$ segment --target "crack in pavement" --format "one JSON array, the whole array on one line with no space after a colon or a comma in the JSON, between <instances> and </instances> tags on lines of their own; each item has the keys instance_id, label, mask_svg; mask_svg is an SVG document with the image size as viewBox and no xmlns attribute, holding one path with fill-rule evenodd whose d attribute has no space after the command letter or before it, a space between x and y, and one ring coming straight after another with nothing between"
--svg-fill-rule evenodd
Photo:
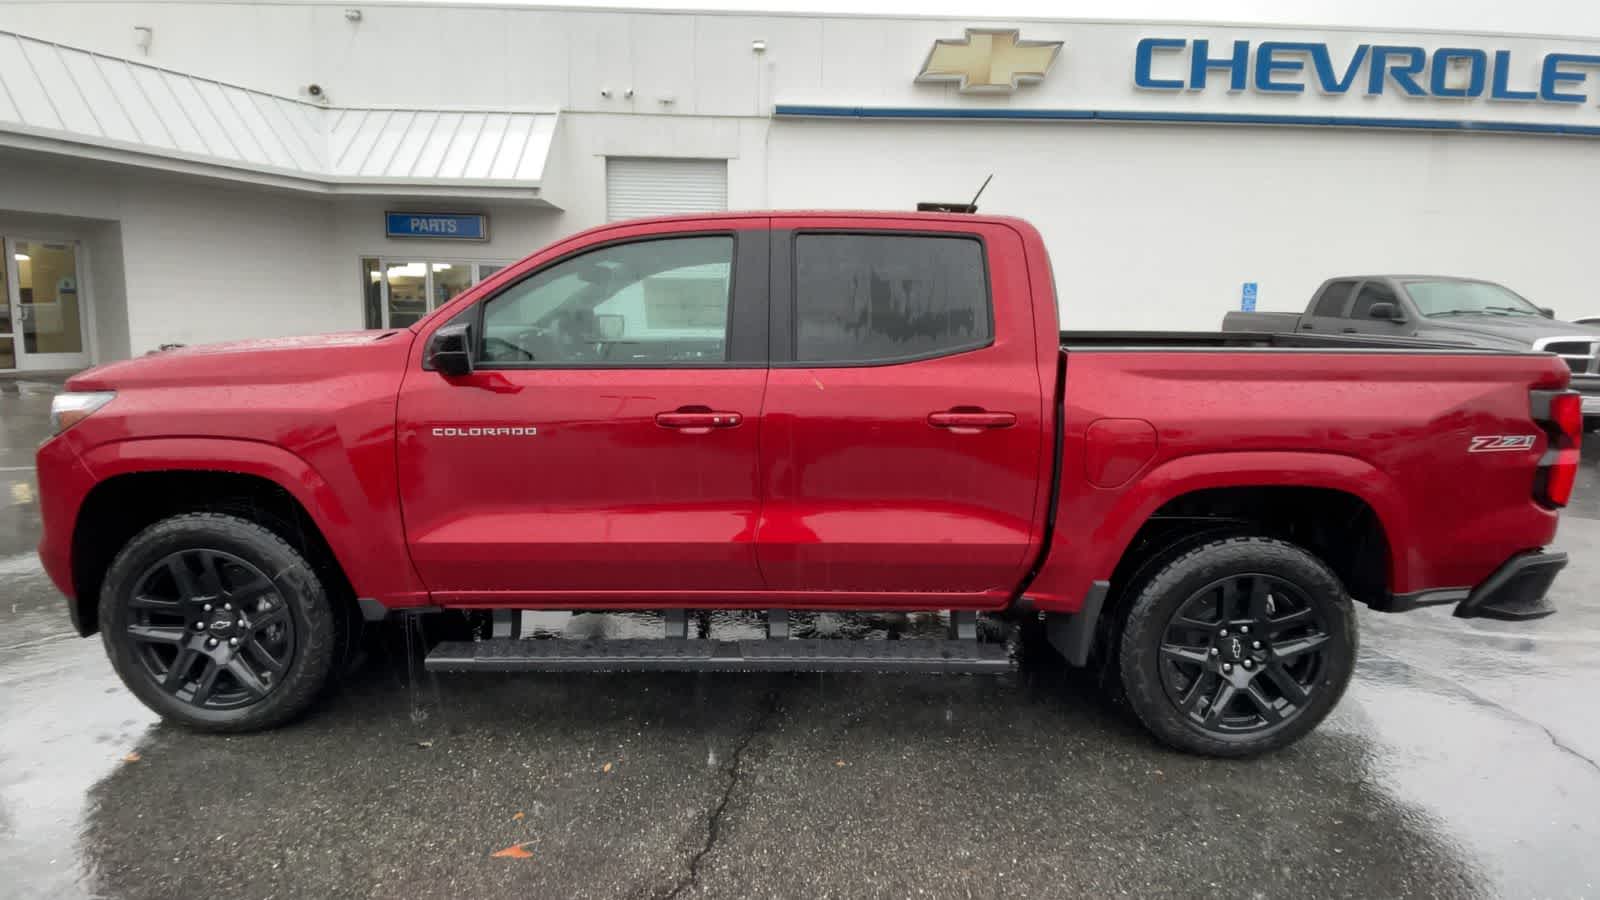
<instances>
[{"instance_id":1,"label":"crack in pavement","mask_svg":"<svg viewBox=\"0 0 1600 900\"><path fill-rule=\"evenodd\" d=\"M1541 723L1484 695L1477 692L1455 680L1429 671L1415 664L1382 652L1363 648L1362 653L1412 670L1423 676L1437 681L1478 704L1495 710L1513 720L1541 730L1557 749L1579 760L1600 773L1600 763L1562 740L1553 730Z\"/></svg>"},{"instance_id":2,"label":"crack in pavement","mask_svg":"<svg viewBox=\"0 0 1600 900\"><path fill-rule=\"evenodd\" d=\"M701 862L713 849L719 839L722 818L743 775L742 766L745 752L756 736L763 731L779 710L778 698L776 692L768 692L764 706L757 718L735 746L724 774L726 784L720 798L708 814L704 843L691 857L686 871L668 893L657 895L662 900L674 900L683 892L699 884Z\"/></svg>"}]
</instances>

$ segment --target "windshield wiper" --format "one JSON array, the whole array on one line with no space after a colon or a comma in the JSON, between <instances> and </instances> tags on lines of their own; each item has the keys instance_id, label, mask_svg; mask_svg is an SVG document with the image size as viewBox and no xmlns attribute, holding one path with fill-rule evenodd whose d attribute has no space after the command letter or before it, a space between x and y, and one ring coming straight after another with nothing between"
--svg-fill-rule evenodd
<instances>
[{"instance_id":1,"label":"windshield wiper","mask_svg":"<svg viewBox=\"0 0 1600 900\"><path fill-rule=\"evenodd\" d=\"M1458 315L1473 315L1480 314L1482 310L1456 309L1451 309L1433 313L1427 314L1428 317L1440 317Z\"/></svg>"},{"instance_id":2,"label":"windshield wiper","mask_svg":"<svg viewBox=\"0 0 1600 900\"><path fill-rule=\"evenodd\" d=\"M1529 311L1523 308L1506 306L1489 306L1484 309L1491 310L1502 311L1513 314L1522 315L1535 316L1539 314Z\"/></svg>"}]
</instances>

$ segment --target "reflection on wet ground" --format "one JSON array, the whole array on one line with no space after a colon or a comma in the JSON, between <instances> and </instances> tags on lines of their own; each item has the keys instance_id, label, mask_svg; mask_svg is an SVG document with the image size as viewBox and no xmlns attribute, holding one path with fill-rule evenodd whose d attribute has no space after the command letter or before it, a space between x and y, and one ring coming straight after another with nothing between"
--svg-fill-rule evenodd
<instances>
[{"instance_id":1,"label":"reflection on wet ground","mask_svg":"<svg viewBox=\"0 0 1600 900\"><path fill-rule=\"evenodd\" d=\"M1600 716L1600 614L1589 594L1600 581L1600 486L1591 461L1557 543L1574 557L1557 588L1558 617L1522 626L1454 620L1444 609L1399 616L1362 615L1364 646L1355 684L1325 727L1289 751L1253 761L1225 762L1181 756L1158 747L1084 675L1028 658L1013 677L703 675L429 676L406 663L404 632L384 631L368 659L321 711L293 727L252 737L201 736L157 724L112 675L98 641L69 637L64 612L32 555L38 508L25 453L43 434L47 396L0 392L0 875L0 897L790 897L1163 895L1168 896L1594 896L1600 893ZM523 622L530 633L625 636L658 634L655 616L537 614ZM941 618L796 616L796 633L942 634ZM759 616L715 613L704 625L721 638L759 635Z\"/></svg>"}]
</instances>

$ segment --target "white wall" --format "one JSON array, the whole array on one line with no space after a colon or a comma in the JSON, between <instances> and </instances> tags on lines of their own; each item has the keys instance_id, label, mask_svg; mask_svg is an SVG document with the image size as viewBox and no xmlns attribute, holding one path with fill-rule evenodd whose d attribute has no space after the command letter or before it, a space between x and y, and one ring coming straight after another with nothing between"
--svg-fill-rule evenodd
<instances>
[{"instance_id":1,"label":"white wall","mask_svg":"<svg viewBox=\"0 0 1600 900\"><path fill-rule=\"evenodd\" d=\"M92 343L95 360L116 360L132 356L121 229L120 222L101 222L85 231L85 244L88 248L90 264L89 297L95 331Z\"/></svg>"},{"instance_id":2,"label":"white wall","mask_svg":"<svg viewBox=\"0 0 1600 900\"><path fill-rule=\"evenodd\" d=\"M984 212L1025 216L1041 229L1051 250L1066 328L1216 329L1225 310L1238 308L1242 281L1260 282L1260 309L1300 310L1321 280L1338 274L1395 271L1473 275L1505 282L1531 299L1570 315L1600 311L1592 260L1596 236L1589 199L1600 195L1595 143L1581 140L1475 135L1385 134L1328 129L1143 126L1051 123L899 122L852 123L787 119L774 124L771 142L771 201L775 205L911 208L919 200L967 200L990 171L996 175L979 204Z\"/></svg>"},{"instance_id":3,"label":"white wall","mask_svg":"<svg viewBox=\"0 0 1600 900\"><path fill-rule=\"evenodd\" d=\"M1600 125L1595 73L1585 85L1563 85L1589 94L1591 102L1575 104L1405 98L1390 84L1383 96L1363 96L1366 68L1346 95L1326 96L1312 86L1300 94L1229 93L1218 71L1205 92L1138 90L1134 84L1135 45L1145 36L1211 40L1213 56L1224 54L1233 40L1325 42L1339 71L1359 44L1413 44L1429 49L1453 46L1511 52L1508 85L1515 90L1537 87L1544 55L1556 51L1584 54L1600 53L1600 41L1577 38L1238 25L1102 22L1034 18L954 20L910 17L772 16L725 13L624 12L459 4L130 2L72 2L0 4L0 28L295 97L316 82L334 104L517 108L662 115L760 116L775 102L913 106L1070 108L1464 118ZM935 39L961 38L963 26L1019 26L1025 39L1066 43L1050 77L1013 95L983 98L958 94L954 87L912 81ZM1159 53L1156 71L1167 78L1184 69L1188 54ZM135 25L154 29L148 54L136 47ZM1281 77L1313 86L1309 70ZM360 9L360 22L346 20L346 9ZM755 39L765 40L765 52L752 51Z\"/></svg>"},{"instance_id":4,"label":"white wall","mask_svg":"<svg viewBox=\"0 0 1600 900\"><path fill-rule=\"evenodd\" d=\"M1044 83L1005 97L973 97L911 80L934 39L955 37L979 20L680 14L390 4L77 2L0 4L0 27L290 95L316 80L336 103L562 109L543 192L560 212L515 204L334 198L251 189L33 157L0 178L0 210L52 212L120 223L131 354L160 344L361 327L360 256L512 260L566 234L604 221L606 155L727 158L732 208L910 208L921 200L964 201L992 171L982 209L1028 217L1042 229L1054 256L1067 328L1213 328L1248 280L1260 283L1262 309L1300 309L1317 282L1354 271L1431 271L1492 277L1569 316L1600 311L1593 285L1591 199L1600 195L1599 139L1317 128L972 121L879 121L767 118L775 103L972 108L1115 109L1480 118L1600 125L1600 105L1517 104L1359 96L1230 94L1220 85L1203 92L1140 92L1132 86L1133 47L1141 36L1210 37L1218 54L1233 38L1326 41L1339 56L1358 42L1511 49L1517 62L1513 88L1534 85L1542 53L1557 50L1600 54L1600 44L1568 39L1192 25L1019 21L1025 38L1066 41L1058 66ZM386 207L488 213L492 240L484 245L383 239L381 214ZM132 46L135 23L156 28L148 57ZM1600 100L1600 72L1581 88ZM362 22L346 22L345 8L361 8Z\"/></svg>"},{"instance_id":5,"label":"white wall","mask_svg":"<svg viewBox=\"0 0 1600 900\"><path fill-rule=\"evenodd\" d=\"M605 157L610 156L680 156L729 160L729 193L740 207L765 206L765 119L643 117L582 113L563 117L551 163L563 173L547 194L564 209L514 203L307 195L22 152L6 153L0 188L0 214L68 216L83 220L76 233L91 249L99 362L139 354L165 343L194 343L361 328L364 324L359 265L362 256L473 261L516 260L570 233L605 222ZM385 238L382 213L390 209L483 213L489 216L490 240L482 243Z\"/></svg>"},{"instance_id":6,"label":"white wall","mask_svg":"<svg viewBox=\"0 0 1600 900\"><path fill-rule=\"evenodd\" d=\"M120 240L108 241L103 226L84 233L94 267L92 285L100 360L138 354L164 343L190 343L360 326L359 307L350 297L355 281L353 261L344 284L334 277L339 271L328 251L333 233L332 205L325 199L160 176L145 171L54 159L32 154L7 156L5 178L0 180L0 210L7 214L62 214L119 225ZM122 285L104 273L102 265L120 254ZM117 321L125 301L126 324ZM355 310L341 315L340 306Z\"/></svg>"}]
</instances>

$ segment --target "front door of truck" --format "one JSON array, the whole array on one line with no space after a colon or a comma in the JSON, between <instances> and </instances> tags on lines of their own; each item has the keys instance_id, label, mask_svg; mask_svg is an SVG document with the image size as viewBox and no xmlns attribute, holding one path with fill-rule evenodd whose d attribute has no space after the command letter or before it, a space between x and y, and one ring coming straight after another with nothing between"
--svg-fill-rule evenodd
<instances>
[{"instance_id":1,"label":"front door of truck","mask_svg":"<svg viewBox=\"0 0 1600 900\"><path fill-rule=\"evenodd\" d=\"M982 606L1000 602L1023 578L1042 485L1043 401L1051 385L1041 385L1022 241L1012 229L990 223L864 220L827 229L822 219L773 219L773 367L768 384L761 442L764 501L758 540L760 562L769 590L807 594L812 602L860 603L865 593L888 605Z\"/></svg>"},{"instance_id":2,"label":"front door of truck","mask_svg":"<svg viewBox=\"0 0 1600 900\"><path fill-rule=\"evenodd\" d=\"M438 600L524 606L619 603L641 605L690 598L706 591L752 592L762 587L753 548L757 507L757 439L766 372L767 219L718 218L703 223L626 227L581 247L559 246L450 316L450 322L472 322L477 353L474 372L453 378L424 368L423 351L437 321L424 328L398 400L398 463L405 525L416 569Z\"/></svg>"},{"instance_id":3,"label":"front door of truck","mask_svg":"<svg viewBox=\"0 0 1600 900\"><path fill-rule=\"evenodd\" d=\"M1369 280L1361 284L1341 330L1346 333L1366 334L1387 337L1405 337L1415 333L1415 324L1402 318L1374 318L1372 314L1373 307L1378 304L1389 304L1398 315L1403 316L1403 306L1394 291L1385 281Z\"/></svg>"}]
</instances>

